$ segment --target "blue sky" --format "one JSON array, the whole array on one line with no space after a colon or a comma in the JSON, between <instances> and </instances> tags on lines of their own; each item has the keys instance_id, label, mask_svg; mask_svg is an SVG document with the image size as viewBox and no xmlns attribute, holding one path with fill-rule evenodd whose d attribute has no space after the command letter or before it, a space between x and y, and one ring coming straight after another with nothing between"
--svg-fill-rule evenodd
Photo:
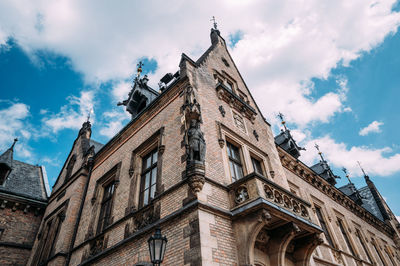
<instances>
[{"instance_id":1,"label":"blue sky","mask_svg":"<svg viewBox=\"0 0 400 266\"><path fill-rule=\"evenodd\" d=\"M227 41L232 55L263 113L271 123L274 133L279 132L279 122L275 115L280 111L285 114L289 127L300 144L308 149L299 158L310 166L318 160L317 153L313 147L316 142L337 174L345 177L340 169L344 166L349 169L353 182L359 187L365 185L356 161L360 161L396 215L400 216L400 195L396 191L400 184L400 144L398 138L400 126L400 62L399 3L393 0L371 1L359 0L349 1L267 1L239 1L215 3L177 0L172 4L154 1L138 4L131 1L123 1L111 7L104 1L82 3L78 1L61 1L50 4L40 1L33 3L26 1L22 6L10 0L0 3L0 150L8 148L15 136L19 137L15 155L17 159L46 166L50 184L54 183L81 125L92 109L93 139L105 143L129 121L130 116L115 104L127 96L137 61L143 60L153 88L157 88L157 82L167 72L175 72L178 68L180 53L184 52L196 60L210 45L209 30L212 25L210 18L216 16L221 33ZM339 185L346 185L346 178L341 178Z\"/></svg>"}]
</instances>

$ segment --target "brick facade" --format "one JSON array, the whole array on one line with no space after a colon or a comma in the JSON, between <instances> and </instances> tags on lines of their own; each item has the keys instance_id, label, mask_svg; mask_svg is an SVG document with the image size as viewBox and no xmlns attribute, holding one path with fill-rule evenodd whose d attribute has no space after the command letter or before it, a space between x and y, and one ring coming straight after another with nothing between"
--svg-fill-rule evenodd
<instances>
[{"instance_id":1,"label":"brick facade","mask_svg":"<svg viewBox=\"0 0 400 266\"><path fill-rule=\"evenodd\" d=\"M340 203L325 195L316 187L305 180L292 166L296 160L276 146L270 126L264 119L228 52L224 40L214 28L211 34L212 46L196 63L184 54L180 63L179 77L100 150L90 153L85 145L90 138L91 129L86 127L79 135L56 184L41 225L41 232L62 210L65 217L56 236L53 253L45 258L39 256L42 240L37 238L28 264L35 265L41 261L50 265L148 265L149 259L147 240L156 227L160 227L168 242L163 265L337 265L370 265L354 237L356 225L365 233L372 258L377 256L370 245L375 240L388 265L391 260L384 250L393 255L395 263L400 264L397 252L399 243L395 242L398 232L394 223L384 229L377 227L381 223L375 218L359 216L356 208L344 201ZM189 163L186 152L185 137L192 117L201 121L200 128L204 135L207 150L204 162ZM141 199L143 158L154 149L158 154L156 192L151 202L146 206ZM324 204L330 229L334 234L335 248L329 247L321 236L323 231L314 210L320 200ZM233 183L227 150L227 141L238 148L244 177ZM105 187L113 183L112 206L107 226L99 229L98 225L103 203ZM338 216L344 217L349 235L358 255L350 256L335 221ZM68 168L68 162L73 154L78 155L69 180L64 181ZM262 173L255 173L251 158L256 158L262 167ZM186 111L189 105L196 110L188 115ZM294 191L290 183L300 188L298 192Z\"/></svg>"}]
</instances>

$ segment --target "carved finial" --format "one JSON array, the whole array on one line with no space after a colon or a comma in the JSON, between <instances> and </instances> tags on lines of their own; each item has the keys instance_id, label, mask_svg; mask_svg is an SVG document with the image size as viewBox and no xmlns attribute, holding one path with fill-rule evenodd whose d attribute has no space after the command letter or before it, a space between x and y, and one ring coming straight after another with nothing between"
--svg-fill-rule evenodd
<instances>
[{"instance_id":1,"label":"carved finial","mask_svg":"<svg viewBox=\"0 0 400 266\"><path fill-rule=\"evenodd\" d=\"M350 179L349 175L346 168L344 167L343 166L342 170L345 174L347 179L348 179L350 185L352 183Z\"/></svg>"},{"instance_id":2,"label":"carved finial","mask_svg":"<svg viewBox=\"0 0 400 266\"><path fill-rule=\"evenodd\" d=\"M216 31L217 29L217 25L216 20L214 15L210 21L213 21L213 27Z\"/></svg>"},{"instance_id":3,"label":"carved finial","mask_svg":"<svg viewBox=\"0 0 400 266\"><path fill-rule=\"evenodd\" d=\"M278 116L281 120L281 124L283 125L285 130L287 130L286 125L285 126L286 122L284 120L284 115L280 112L279 111Z\"/></svg>"},{"instance_id":4,"label":"carved finial","mask_svg":"<svg viewBox=\"0 0 400 266\"><path fill-rule=\"evenodd\" d=\"M362 167L360 162L358 160L357 162L360 168L364 175L364 176L368 176L367 175Z\"/></svg>"},{"instance_id":5,"label":"carved finial","mask_svg":"<svg viewBox=\"0 0 400 266\"><path fill-rule=\"evenodd\" d=\"M141 74L142 70L142 66L144 65L142 61L138 61L140 62L137 64L137 78L139 78Z\"/></svg>"},{"instance_id":6,"label":"carved finial","mask_svg":"<svg viewBox=\"0 0 400 266\"><path fill-rule=\"evenodd\" d=\"M10 150L14 150L13 149L15 145L18 140L18 138L15 138L13 143L11 147L10 146Z\"/></svg>"}]
</instances>

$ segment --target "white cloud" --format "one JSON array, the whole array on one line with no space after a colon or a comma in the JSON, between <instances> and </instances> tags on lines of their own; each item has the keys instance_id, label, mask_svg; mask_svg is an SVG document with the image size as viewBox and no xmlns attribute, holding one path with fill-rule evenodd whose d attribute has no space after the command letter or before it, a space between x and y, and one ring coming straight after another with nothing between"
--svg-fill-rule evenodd
<instances>
[{"instance_id":1,"label":"white cloud","mask_svg":"<svg viewBox=\"0 0 400 266\"><path fill-rule=\"evenodd\" d=\"M128 113L123 110L121 111L122 110L116 111L114 110L110 112L105 112L102 116L107 121L104 126L100 129L99 133L104 136L111 138L112 137L122 129L124 125L124 122L129 121L128 119L132 118L131 117Z\"/></svg>"},{"instance_id":2,"label":"white cloud","mask_svg":"<svg viewBox=\"0 0 400 266\"><path fill-rule=\"evenodd\" d=\"M305 146L307 150L302 152L301 160L307 164L310 165L316 162L318 155L314 147L315 142L320 146L320 150L323 152L324 156L331 165L337 167L346 167L352 175L361 176L362 174L357 162L360 161L367 173L371 175L386 176L394 173L400 171L400 154L395 154L391 155L392 149L388 147L385 147L378 149L365 146L349 146L341 142L337 142L329 136L327 136L320 138L311 140L306 143Z\"/></svg>"},{"instance_id":3,"label":"white cloud","mask_svg":"<svg viewBox=\"0 0 400 266\"><path fill-rule=\"evenodd\" d=\"M15 148L16 152L19 156L27 158L31 157L32 153L31 149L26 143L31 137L33 131L30 125L27 121L30 115L29 106L25 104L21 103L8 102L8 107L0 110L0 153L4 152L4 151L10 147L15 137L19 137L19 141Z\"/></svg>"},{"instance_id":4,"label":"white cloud","mask_svg":"<svg viewBox=\"0 0 400 266\"><path fill-rule=\"evenodd\" d=\"M0 44L5 42L8 36L14 37L27 53L33 56L38 49L44 49L67 56L75 70L83 73L87 82L94 83L112 80L124 80L134 71L137 60L144 56L156 60L158 64L157 72L150 76L150 84L156 84L158 78L167 72L172 72L177 69L181 53L185 52L197 58L210 44L208 37L210 24L209 19L213 14L217 17L222 34L227 40L229 35L241 31L242 37L232 50L233 57L266 116L278 111L284 112L290 120L302 126L314 121L327 122L335 113L352 110L345 103L346 91L341 90L341 84L319 97L311 97L314 88L310 78L329 78L331 69L342 63L346 64L380 44L387 35L396 31L400 21L399 13L390 11L396 0L308 1L179 1L121 1L111 6L108 1L33 1L1 1L0 6Z\"/></svg>"},{"instance_id":5,"label":"white cloud","mask_svg":"<svg viewBox=\"0 0 400 266\"><path fill-rule=\"evenodd\" d=\"M364 136L368 135L370 133L377 133L381 132L380 126L381 126L385 123L377 121L374 121L367 126L368 127L363 128L359 131L359 135Z\"/></svg>"},{"instance_id":6,"label":"white cloud","mask_svg":"<svg viewBox=\"0 0 400 266\"><path fill-rule=\"evenodd\" d=\"M59 112L55 114L50 114L42 119L42 122L55 133L63 129L79 129L84 121L86 120L89 113L93 110L94 102L94 91L81 91L80 97L74 96L69 96L67 99L69 103L61 107ZM91 117L91 122L95 118Z\"/></svg>"},{"instance_id":7,"label":"white cloud","mask_svg":"<svg viewBox=\"0 0 400 266\"><path fill-rule=\"evenodd\" d=\"M397 219L400 223L400 216L396 216Z\"/></svg>"}]
</instances>

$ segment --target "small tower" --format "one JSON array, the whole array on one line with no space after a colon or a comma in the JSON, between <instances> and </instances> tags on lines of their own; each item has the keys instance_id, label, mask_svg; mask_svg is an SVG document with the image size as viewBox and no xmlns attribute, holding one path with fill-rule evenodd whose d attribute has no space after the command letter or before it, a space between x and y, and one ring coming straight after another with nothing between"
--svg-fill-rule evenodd
<instances>
[{"instance_id":1,"label":"small tower","mask_svg":"<svg viewBox=\"0 0 400 266\"><path fill-rule=\"evenodd\" d=\"M349 183L346 185L339 188L340 192L341 191L348 196L359 205L362 205L362 198L359 192L355 186L354 183L351 182L350 177L346 168L343 167L342 170L345 174L346 178L347 178Z\"/></svg>"},{"instance_id":2,"label":"small tower","mask_svg":"<svg viewBox=\"0 0 400 266\"><path fill-rule=\"evenodd\" d=\"M19 139L15 138L13 143L10 148L5 151L1 156L0 154L0 185L3 185L5 181L11 172L12 171L13 153L13 149L15 145L18 140Z\"/></svg>"},{"instance_id":3,"label":"small tower","mask_svg":"<svg viewBox=\"0 0 400 266\"><path fill-rule=\"evenodd\" d=\"M147 85L149 80L146 74L141 79L142 67L144 64L140 61L137 65L137 73L135 79L134 77L132 88L128 95L127 99L117 104L118 106L122 105L126 106L126 111L131 114L133 119L140 113L157 97L158 97L159 93Z\"/></svg>"},{"instance_id":4,"label":"small tower","mask_svg":"<svg viewBox=\"0 0 400 266\"><path fill-rule=\"evenodd\" d=\"M299 147L296 143L296 142L291 135L290 130L286 127L286 123L284 120L284 115L281 113L279 113L278 116L281 120L281 124L283 125L284 129L281 129L281 133L275 137L275 143L282 148L287 152L297 159L300 155L300 150L305 150L305 148L301 147Z\"/></svg>"},{"instance_id":5,"label":"small tower","mask_svg":"<svg viewBox=\"0 0 400 266\"><path fill-rule=\"evenodd\" d=\"M316 144L315 143L315 147L317 150L321 160L316 164L312 166L311 167L312 170L322 177L332 185L335 185L336 183L336 178L341 178L338 176L334 175L327 162L324 158L321 151L320 150L318 145Z\"/></svg>"},{"instance_id":6,"label":"small tower","mask_svg":"<svg viewBox=\"0 0 400 266\"><path fill-rule=\"evenodd\" d=\"M376 187L370 178L365 172L363 168L361 166L360 162L357 161L358 164L363 172L364 178L369 189L373 197L380 212L382 216L382 217L385 221L390 219L389 215L383 204L382 199Z\"/></svg>"}]
</instances>

